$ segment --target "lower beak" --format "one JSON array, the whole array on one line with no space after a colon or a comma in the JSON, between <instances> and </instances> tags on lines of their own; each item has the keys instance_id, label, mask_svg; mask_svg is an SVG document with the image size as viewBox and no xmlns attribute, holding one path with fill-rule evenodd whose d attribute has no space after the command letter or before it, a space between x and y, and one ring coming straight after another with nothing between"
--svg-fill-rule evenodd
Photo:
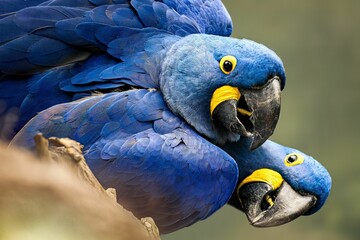
<instances>
[{"instance_id":1,"label":"lower beak","mask_svg":"<svg viewBox=\"0 0 360 240\"><path fill-rule=\"evenodd\" d=\"M246 90L241 90L241 92L236 88L232 88L230 97L223 96L223 91L215 91L211 103L211 115L215 125L218 124L230 131L245 137L251 137L252 139L251 150L255 149L263 143L272 135L278 121L280 112L280 106L281 100L280 95L281 89L279 77L274 77L267 82L264 86ZM226 95L229 91L229 86L226 86ZM222 99L220 102L213 99Z\"/></svg>"},{"instance_id":2,"label":"lower beak","mask_svg":"<svg viewBox=\"0 0 360 240\"><path fill-rule=\"evenodd\" d=\"M258 227L268 227L281 225L291 221L304 214L310 210L316 204L316 197L312 196L313 195L303 196L292 189L290 185L283 181L280 187L274 190L272 186L264 182L258 182L248 183L244 185L237 190L238 200L240 201L242 210L244 211L251 225Z\"/></svg>"}]
</instances>

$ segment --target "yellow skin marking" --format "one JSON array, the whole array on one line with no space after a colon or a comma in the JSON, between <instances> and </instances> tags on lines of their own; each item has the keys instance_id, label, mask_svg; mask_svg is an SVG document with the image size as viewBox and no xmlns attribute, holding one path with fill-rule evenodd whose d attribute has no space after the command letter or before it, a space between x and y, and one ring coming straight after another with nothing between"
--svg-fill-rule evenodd
<instances>
[{"instance_id":1,"label":"yellow skin marking","mask_svg":"<svg viewBox=\"0 0 360 240\"><path fill-rule=\"evenodd\" d=\"M247 116L249 116L249 118L252 114L252 112L246 110L241 108L237 108L237 111L241 114Z\"/></svg>"},{"instance_id":2,"label":"yellow skin marking","mask_svg":"<svg viewBox=\"0 0 360 240\"><path fill-rule=\"evenodd\" d=\"M225 85L215 90L211 99L210 106L210 111L211 115L217 106L221 103L228 100L234 100L238 101L240 99L241 95L240 90L239 92L238 88Z\"/></svg>"},{"instance_id":3,"label":"yellow skin marking","mask_svg":"<svg viewBox=\"0 0 360 240\"><path fill-rule=\"evenodd\" d=\"M277 172L270 169L269 169L263 168L265 169L259 169L255 171L241 182L238 186L237 191L244 185L248 183L257 182L263 182L269 184L272 188L274 190L278 189L280 187L284 180L281 175Z\"/></svg>"},{"instance_id":4,"label":"yellow skin marking","mask_svg":"<svg viewBox=\"0 0 360 240\"><path fill-rule=\"evenodd\" d=\"M241 95L240 90L239 92L238 88L225 85L215 90L211 99L210 106L210 111L211 115L217 106L223 102L229 100L234 100L238 101L240 99ZM237 110L240 114L251 117L252 113L252 112L246 110L241 108L237 108Z\"/></svg>"},{"instance_id":5,"label":"yellow skin marking","mask_svg":"<svg viewBox=\"0 0 360 240\"><path fill-rule=\"evenodd\" d=\"M274 204L273 199L268 195L267 194L266 199L267 203L271 206L275 205Z\"/></svg>"}]
</instances>

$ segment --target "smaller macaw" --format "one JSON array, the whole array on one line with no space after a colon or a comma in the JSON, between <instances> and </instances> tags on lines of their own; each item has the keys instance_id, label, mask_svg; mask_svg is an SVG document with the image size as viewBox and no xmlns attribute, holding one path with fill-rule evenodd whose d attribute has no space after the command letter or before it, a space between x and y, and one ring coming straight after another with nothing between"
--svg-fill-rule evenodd
<instances>
[{"instance_id":1,"label":"smaller macaw","mask_svg":"<svg viewBox=\"0 0 360 240\"><path fill-rule=\"evenodd\" d=\"M269 140L264 143L261 147L250 152L247 150L250 143L247 139L242 139L237 143L227 144L223 149L233 157L237 163L239 168L239 174L237 187L228 203L233 206L245 212L249 221L253 226L262 227L267 227L280 225L288 222L301 215L309 215L318 211L324 204L331 190L331 178L327 170L317 161L312 157L305 154L298 150L278 144Z\"/></svg>"},{"instance_id":2,"label":"smaller macaw","mask_svg":"<svg viewBox=\"0 0 360 240\"><path fill-rule=\"evenodd\" d=\"M329 174L317 161L295 150L280 146L269 141L252 153L248 148L248 143L243 141L224 146L224 150L205 139L180 117L175 115L168 107L160 91L143 89L92 96L79 101L56 105L43 111L29 121L21 131L16 135L11 144L30 148L34 146L32 137L40 131L46 137L69 137L84 145L84 156L91 169L104 187L114 187L118 193L118 202L131 211L138 217L152 216L162 233L169 233L187 226L206 218L227 203L238 183L241 183L230 202L234 205L240 199L242 204L241 208L255 225L269 226L284 223L300 215L315 212L320 208L327 198L331 184ZM265 170L274 174L261 174L261 177L251 177L254 172L261 172ZM296 197L295 206L291 206L293 200L282 196L289 193ZM262 213L261 224L257 220ZM263 196L268 196L267 200L263 202ZM294 155L300 159L294 161ZM269 218L270 213L275 218ZM268 205L261 207L263 203ZM284 158L291 153L290 157Z\"/></svg>"}]
</instances>

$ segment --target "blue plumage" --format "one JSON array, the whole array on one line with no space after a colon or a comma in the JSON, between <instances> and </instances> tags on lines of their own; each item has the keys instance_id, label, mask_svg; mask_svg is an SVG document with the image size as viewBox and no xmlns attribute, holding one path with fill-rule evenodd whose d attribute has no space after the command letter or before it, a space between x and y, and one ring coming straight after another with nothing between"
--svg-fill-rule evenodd
<instances>
[{"instance_id":1,"label":"blue plumage","mask_svg":"<svg viewBox=\"0 0 360 240\"><path fill-rule=\"evenodd\" d=\"M13 145L33 146L32 136L40 131L46 136L69 137L78 141L84 145L84 156L96 176L105 187L115 187L118 192L118 201L138 217L150 216L154 218L162 233L172 232L206 218L225 204L231 196L237 182L241 181L255 170L263 168L269 168L279 172L296 191L317 196L317 203L307 214L316 212L325 201L330 190L331 181L328 173L316 160L305 155L305 162L297 167L285 167L283 158L290 152L300 152L268 141L253 152L249 151L245 140L224 146L224 151L206 140L196 133L192 127L171 112L164 101L160 91L133 90L131 91L94 96L81 101L57 105L42 112L30 121L13 140ZM236 195L230 200L239 202Z\"/></svg>"},{"instance_id":2,"label":"blue plumage","mask_svg":"<svg viewBox=\"0 0 360 240\"><path fill-rule=\"evenodd\" d=\"M0 16L5 16L12 13L28 7L35 6L47 1L48 0L34 0L30 1L16 0L2 0L1 3L2 3L0 6Z\"/></svg>"},{"instance_id":3,"label":"blue plumage","mask_svg":"<svg viewBox=\"0 0 360 240\"><path fill-rule=\"evenodd\" d=\"M31 136L36 132L40 131L46 136L70 137L84 144L85 157L91 168L104 186L115 186L119 193L118 198L119 202L132 211L139 217L154 216L163 233L170 232L193 223L208 216L226 203L235 186L238 172L236 163L231 157L198 135L189 126L182 122L169 111L159 92L150 92L146 90L137 90L120 93L116 93L92 97L81 102L76 102L55 106L45 111L29 122L26 126L14 140L14 144L26 145L32 141ZM141 115L145 108L147 114ZM215 157L214 161L205 161Z\"/></svg>"},{"instance_id":4,"label":"blue plumage","mask_svg":"<svg viewBox=\"0 0 360 240\"><path fill-rule=\"evenodd\" d=\"M41 98L33 102L17 100L21 105L5 102L14 107L34 110L25 112L20 111L20 120L17 129L32 117L39 111L58 103L62 103L70 95L85 96L94 91L106 92L129 86L140 88L154 88L163 91L166 100L172 110L180 115L198 131L215 143L238 140L241 134L227 131L223 134L210 122L209 107L213 91L222 84L230 84L245 90L262 85L275 76L279 78L283 87L285 79L284 70L280 59L270 50L258 44L244 40L237 40L223 36L230 36L232 28L231 19L221 1L198 1L194 0L182 1L156 1L152 0L142 1L135 0L127 1L59 1L43 1L28 5L22 5L22 1L12 2L16 11L2 10L9 11L0 22L3 30L0 40L0 72L8 78L15 74L35 75L29 86L36 84L34 78L41 82L41 71L62 72L64 66L72 71L73 75L66 78L54 78L53 83L64 96L55 98L47 104L40 104ZM220 58L228 54L234 55L239 61L238 69L228 77L221 71L219 64ZM194 53L193 48L207 41L204 53L189 54L186 58L187 62L182 61L176 62L170 60L174 55L179 56L183 53ZM181 83L174 89L171 97L167 96L166 85L176 86L169 81ZM184 107L201 104L201 112L188 112ZM178 91L176 98L182 98L181 106L167 101ZM185 98L181 95L184 88L194 91ZM0 87L11 88L9 81L2 81ZM46 97L48 93L39 88L37 95ZM174 74L170 78L165 72L172 69ZM208 58L205 72L202 58ZM205 93L196 93L199 88L206 89ZM34 109L27 104L43 106ZM199 115L201 119L195 119L193 115Z\"/></svg>"}]
</instances>

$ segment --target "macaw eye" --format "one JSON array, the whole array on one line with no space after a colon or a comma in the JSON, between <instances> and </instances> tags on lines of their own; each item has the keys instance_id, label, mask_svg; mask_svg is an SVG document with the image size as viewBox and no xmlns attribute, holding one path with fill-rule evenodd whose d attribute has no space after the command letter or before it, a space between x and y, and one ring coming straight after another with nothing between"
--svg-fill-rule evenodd
<instances>
[{"instance_id":1,"label":"macaw eye","mask_svg":"<svg viewBox=\"0 0 360 240\"><path fill-rule=\"evenodd\" d=\"M291 167L289 166L293 166L301 164L304 162L304 158L301 154L295 153L291 153L286 156L284 161L285 165Z\"/></svg>"},{"instance_id":2,"label":"macaw eye","mask_svg":"<svg viewBox=\"0 0 360 240\"><path fill-rule=\"evenodd\" d=\"M224 74L230 74L235 68L237 63L237 59L233 56L224 56L220 61L220 68Z\"/></svg>"}]
</instances>

